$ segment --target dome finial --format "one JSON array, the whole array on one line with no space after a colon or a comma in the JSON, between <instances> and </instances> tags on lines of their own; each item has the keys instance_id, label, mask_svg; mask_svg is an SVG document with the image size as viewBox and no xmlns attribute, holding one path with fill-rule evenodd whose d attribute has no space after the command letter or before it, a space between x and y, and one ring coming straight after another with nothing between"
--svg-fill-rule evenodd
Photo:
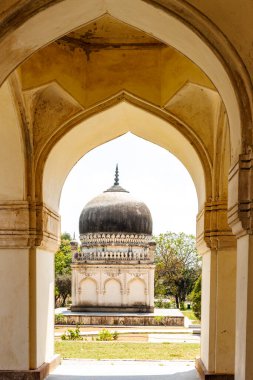
<instances>
[{"instance_id":1,"label":"dome finial","mask_svg":"<svg viewBox=\"0 0 253 380\"><path fill-rule=\"evenodd\" d=\"M115 176L114 181L114 186L118 186L119 184L119 177L118 164L116 164Z\"/></svg>"}]
</instances>

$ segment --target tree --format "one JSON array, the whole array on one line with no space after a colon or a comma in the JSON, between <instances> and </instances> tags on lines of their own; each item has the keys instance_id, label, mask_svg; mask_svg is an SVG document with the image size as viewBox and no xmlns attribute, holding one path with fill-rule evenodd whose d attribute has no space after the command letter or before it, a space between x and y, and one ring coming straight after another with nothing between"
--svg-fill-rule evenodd
<instances>
[{"instance_id":1,"label":"tree","mask_svg":"<svg viewBox=\"0 0 253 380\"><path fill-rule=\"evenodd\" d=\"M200 258L197 253L195 245L195 237L192 235L187 235L184 233L177 233L168 232L164 234L160 234L158 237L155 237L156 244L155 261L156 265L155 276L155 286L156 296L159 294L166 295L174 295L177 308L179 308L181 302L184 302L192 290L195 282L199 276L201 271L200 262Z\"/></svg>"},{"instance_id":2,"label":"tree","mask_svg":"<svg viewBox=\"0 0 253 380\"><path fill-rule=\"evenodd\" d=\"M61 235L61 241L60 246L55 256L55 275L69 274L71 273L71 269L72 255L70 242L71 238L69 234L65 233Z\"/></svg>"},{"instance_id":3,"label":"tree","mask_svg":"<svg viewBox=\"0 0 253 380\"><path fill-rule=\"evenodd\" d=\"M72 255L70 243L71 238L70 234L65 232L61 236L61 243L59 248L55 255L55 304L61 306L65 306L66 301L69 296L71 296L71 269Z\"/></svg>"},{"instance_id":4,"label":"tree","mask_svg":"<svg viewBox=\"0 0 253 380\"><path fill-rule=\"evenodd\" d=\"M60 307L64 307L66 303L67 298L71 295L71 275L67 274L62 274L64 275L58 275L56 278L55 282L55 286L57 290L58 296L56 295L57 300Z\"/></svg>"},{"instance_id":5,"label":"tree","mask_svg":"<svg viewBox=\"0 0 253 380\"><path fill-rule=\"evenodd\" d=\"M191 294L192 308L193 311L196 317L200 320L201 318L201 277L200 275L195 284Z\"/></svg>"}]
</instances>

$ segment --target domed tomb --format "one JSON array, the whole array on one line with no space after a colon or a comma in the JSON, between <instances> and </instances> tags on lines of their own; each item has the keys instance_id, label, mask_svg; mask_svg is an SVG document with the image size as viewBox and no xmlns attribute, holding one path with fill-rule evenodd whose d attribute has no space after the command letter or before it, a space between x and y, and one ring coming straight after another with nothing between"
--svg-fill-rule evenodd
<instances>
[{"instance_id":1,"label":"domed tomb","mask_svg":"<svg viewBox=\"0 0 253 380\"><path fill-rule=\"evenodd\" d=\"M154 254L155 244L152 239L152 216L147 206L143 202L136 199L119 185L119 179L118 166L116 166L115 179L113 186L87 203L80 215L79 224L81 247L79 252L73 250L72 267L72 310L77 311L144 311L142 312L153 311L154 303Z\"/></svg>"},{"instance_id":2,"label":"domed tomb","mask_svg":"<svg viewBox=\"0 0 253 380\"><path fill-rule=\"evenodd\" d=\"M80 216L79 223L79 227L80 235L87 233L104 232L118 232L131 234L134 233L152 235L152 219L151 214L147 206L142 202L132 197L130 193L117 184L116 180L113 186L87 203Z\"/></svg>"}]
</instances>

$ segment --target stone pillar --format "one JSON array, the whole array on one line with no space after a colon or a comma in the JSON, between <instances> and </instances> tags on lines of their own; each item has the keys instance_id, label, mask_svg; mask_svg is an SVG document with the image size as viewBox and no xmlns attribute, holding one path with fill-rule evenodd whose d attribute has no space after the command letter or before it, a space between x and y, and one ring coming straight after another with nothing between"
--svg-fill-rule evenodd
<instances>
[{"instance_id":1,"label":"stone pillar","mask_svg":"<svg viewBox=\"0 0 253 380\"><path fill-rule=\"evenodd\" d=\"M252 358L253 346L253 235L246 235L238 238L237 251L237 290L236 297L237 295L236 316L236 344L235 367L235 379L240 380L253 379L253 362Z\"/></svg>"},{"instance_id":2,"label":"stone pillar","mask_svg":"<svg viewBox=\"0 0 253 380\"><path fill-rule=\"evenodd\" d=\"M201 328L201 351L200 360L197 361L197 367L203 379L211 377L214 378L234 379L235 325L236 274L236 241L226 224L217 226L224 220L224 215L227 211L226 204L222 202L216 202L211 204L207 204L205 210L199 214L198 224L205 227L203 233L199 233L198 249L202 256L202 305ZM218 231L215 227L219 227Z\"/></svg>"},{"instance_id":3,"label":"stone pillar","mask_svg":"<svg viewBox=\"0 0 253 380\"><path fill-rule=\"evenodd\" d=\"M30 358L30 369L36 369L45 363L49 363L53 359L54 353L54 253L44 249L36 248L32 248L30 251L30 330L30 343L31 347Z\"/></svg>"},{"instance_id":4,"label":"stone pillar","mask_svg":"<svg viewBox=\"0 0 253 380\"><path fill-rule=\"evenodd\" d=\"M0 321L2 328L2 343L0 347L0 379L8 375L8 379L20 377L29 379L38 378L39 374L43 379L49 371L51 362L60 362L54 358L54 254L58 246L57 238L59 225L59 219L56 214L49 210L42 204L30 204L23 202L7 202L0 206Z\"/></svg>"},{"instance_id":5,"label":"stone pillar","mask_svg":"<svg viewBox=\"0 0 253 380\"><path fill-rule=\"evenodd\" d=\"M0 255L0 314L1 334L0 355L0 379L2 370L25 370L29 369L29 284L29 249L7 248L0 248Z\"/></svg>"},{"instance_id":6,"label":"stone pillar","mask_svg":"<svg viewBox=\"0 0 253 380\"><path fill-rule=\"evenodd\" d=\"M241 155L237 164L230 170L229 181L229 221L232 228L237 237L237 275L236 298L236 338L235 361L235 380L246 380L253 379L253 362L252 358L253 346L253 205L252 201L253 197L253 169L253 155L250 151L249 154Z\"/></svg>"}]
</instances>

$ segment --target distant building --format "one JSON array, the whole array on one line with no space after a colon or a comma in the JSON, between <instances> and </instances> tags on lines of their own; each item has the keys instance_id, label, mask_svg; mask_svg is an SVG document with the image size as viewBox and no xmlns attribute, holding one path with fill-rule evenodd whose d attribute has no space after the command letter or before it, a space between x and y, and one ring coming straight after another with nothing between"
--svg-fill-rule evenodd
<instances>
[{"instance_id":1,"label":"distant building","mask_svg":"<svg viewBox=\"0 0 253 380\"><path fill-rule=\"evenodd\" d=\"M152 312L154 308L154 254L155 244L152 240L152 218L148 207L142 202L135 199L119 185L118 170L116 166L115 181L113 186L89 202L84 208L80 216L79 225L81 248L80 252L77 251L77 242L72 242L73 257L72 266L72 311L104 311L139 312Z\"/></svg>"}]
</instances>

